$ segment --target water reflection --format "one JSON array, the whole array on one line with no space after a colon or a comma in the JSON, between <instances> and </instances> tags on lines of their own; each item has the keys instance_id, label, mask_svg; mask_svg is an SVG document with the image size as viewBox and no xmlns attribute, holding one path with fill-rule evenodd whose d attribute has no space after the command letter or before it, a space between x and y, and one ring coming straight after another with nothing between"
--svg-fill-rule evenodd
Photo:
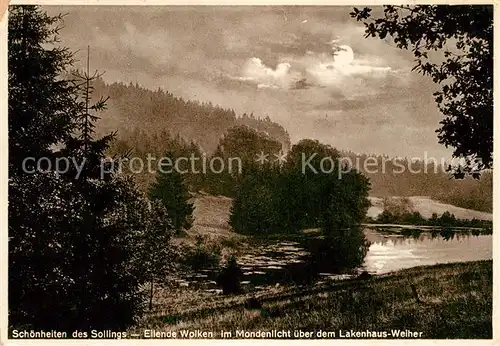
<instances>
[{"instance_id":1,"label":"water reflection","mask_svg":"<svg viewBox=\"0 0 500 346\"><path fill-rule=\"evenodd\" d=\"M365 270L372 274L380 274L422 265L465 261L486 260L492 258L492 235L477 230L471 231L458 231L451 229L427 230L406 228L392 229L374 229L366 228L362 234L370 243L368 250L364 258L362 266L353 272L359 272ZM349 273L342 274L326 261L324 263L310 262L311 255L305 248L303 242L281 242L254 247L236 258L244 276L242 284L245 290L259 290L272 285L293 283L298 284L316 284L327 281L340 280L350 277ZM199 273L186 276L176 284L182 286L197 287L210 292L219 292L219 288L215 282L218 270L201 270ZM311 239L323 241L315 235ZM331 255L327 254L326 259Z\"/></svg>"},{"instance_id":2,"label":"water reflection","mask_svg":"<svg viewBox=\"0 0 500 346\"><path fill-rule=\"evenodd\" d=\"M398 234L370 229L365 229L365 236L372 243L365 258L363 266L369 272L379 274L417 266L464 261L486 260L492 258L492 236L475 230L468 232L457 232L451 229L429 231L415 230L406 230Z\"/></svg>"}]
</instances>

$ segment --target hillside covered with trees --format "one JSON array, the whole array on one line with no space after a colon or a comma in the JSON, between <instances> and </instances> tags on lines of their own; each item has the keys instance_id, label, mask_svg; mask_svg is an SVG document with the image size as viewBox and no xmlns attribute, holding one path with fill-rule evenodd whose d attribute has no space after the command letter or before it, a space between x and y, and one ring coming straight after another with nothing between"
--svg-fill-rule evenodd
<instances>
[{"instance_id":1,"label":"hillside covered with trees","mask_svg":"<svg viewBox=\"0 0 500 346\"><path fill-rule=\"evenodd\" d=\"M93 82L94 92L93 96L97 99L104 97L109 97L106 113L102 117L98 125L97 133L107 133L111 131L118 131L118 138L124 138L136 134L139 129L153 136L156 133L164 131L197 143L204 152L213 152L216 148L221 137L231 126L245 125L267 134L281 142L285 148L290 148L290 140L289 135L283 126L274 122L268 117L262 119L251 114L237 115L233 109L227 109L211 103L199 102L195 100L185 100L161 89L155 91L149 90L138 85L118 83L107 84L100 78Z\"/></svg>"}]
</instances>

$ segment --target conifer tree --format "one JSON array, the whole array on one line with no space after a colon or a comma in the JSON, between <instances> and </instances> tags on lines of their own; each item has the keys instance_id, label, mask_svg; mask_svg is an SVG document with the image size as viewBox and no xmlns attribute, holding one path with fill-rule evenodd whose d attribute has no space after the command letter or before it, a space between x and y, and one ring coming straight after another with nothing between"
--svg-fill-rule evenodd
<instances>
[{"instance_id":1,"label":"conifer tree","mask_svg":"<svg viewBox=\"0 0 500 346\"><path fill-rule=\"evenodd\" d=\"M144 254L151 252L145 239L153 232L159 243L167 245L171 228L165 221L161 211L138 207L147 203L130 180L119 175L111 162L104 164L105 152L113 138L113 134L95 140L93 130L94 124L98 119L96 112L105 108L105 99L91 104L91 82L97 75L91 75L87 72L74 75L72 80L64 80L60 77L72 61L71 54L63 49L45 47L58 31L51 28L61 17L50 18L36 6L11 6L9 21L9 147L14 148L9 153L9 323L10 328L53 329L65 331L96 329L122 329L132 324L142 311L145 299L141 286L151 278L148 273ZM64 173L48 167L42 172L23 169L22 162L29 156L47 159L52 164L63 157L82 166L69 165Z\"/></svg>"},{"instance_id":2,"label":"conifer tree","mask_svg":"<svg viewBox=\"0 0 500 346\"><path fill-rule=\"evenodd\" d=\"M66 139L72 125L72 111L74 104L75 93L78 87L69 80L58 78L73 61L73 56L66 48L54 47L49 49L45 47L56 43L62 16L50 17L35 6L11 6L9 10L8 37L8 101L9 159L9 172L10 176L22 170L22 163L26 157L50 157L52 152L50 148ZM25 162L26 170L31 170L34 162L30 160Z\"/></svg>"},{"instance_id":3,"label":"conifer tree","mask_svg":"<svg viewBox=\"0 0 500 346\"><path fill-rule=\"evenodd\" d=\"M173 168L157 172L156 180L151 186L149 190L149 197L153 200L159 200L165 207L169 217L172 221L173 226L178 233L183 229L189 229L192 224L192 214L194 209L193 205L189 203L190 195L181 173L174 167ZM172 151L166 152L166 157L175 161L178 156Z\"/></svg>"}]
</instances>

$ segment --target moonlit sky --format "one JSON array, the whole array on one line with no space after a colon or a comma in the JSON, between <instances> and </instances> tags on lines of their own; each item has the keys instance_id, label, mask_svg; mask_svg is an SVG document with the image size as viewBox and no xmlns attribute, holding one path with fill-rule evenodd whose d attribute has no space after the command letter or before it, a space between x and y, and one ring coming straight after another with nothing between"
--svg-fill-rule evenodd
<instances>
[{"instance_id":1,"label":"moonlit sky","mask_svg":"<svg viewBox=\"0 0 500 346\"><path fill-rule=\"evenodd\" d=\"M412 52L398 50L391 41L364 37L364 26L348 16L352 7L164 7L45 6L49 14L67 13L61 35L61 44L77 52L77 67L83 67L87 45L91 46L91 68L105 72L104 79L109 83L117 81L137 83L149 89L162 88L185 98L211 102L235 110L237 114L254 112L255 116L268 117L286 127L293 143L303 138L314 138L338 148L360 152L424 158L424 151L428 157L450 158L452 151L437 143L436 131L442 118L431 95L438 88L430 79L410 71L414 64Z\"/></svg>"}]
</instances>

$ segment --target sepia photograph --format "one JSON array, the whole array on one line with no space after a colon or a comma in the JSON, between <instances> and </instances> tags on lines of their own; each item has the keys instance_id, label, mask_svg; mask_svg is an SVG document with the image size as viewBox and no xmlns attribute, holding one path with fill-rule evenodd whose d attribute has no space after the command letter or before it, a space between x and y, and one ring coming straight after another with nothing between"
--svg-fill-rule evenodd
<instances>
[{"instance_id":1,"label":"sepia photograph","mask_svg":"<svg viewBox=\"0 0 500 346\"><path fill-rule=\"evenodd\" d=\"M210 340L259 339L346 340L493 339L493 22L494 5L414 4L396 5L288 6L226 5L9 5L2 19L7 29L5 86L8 130L8 206L5 236L7 306L1 308L9 323L1 341L27 340L184 339Z\"/></svg>"}]
</instances>

